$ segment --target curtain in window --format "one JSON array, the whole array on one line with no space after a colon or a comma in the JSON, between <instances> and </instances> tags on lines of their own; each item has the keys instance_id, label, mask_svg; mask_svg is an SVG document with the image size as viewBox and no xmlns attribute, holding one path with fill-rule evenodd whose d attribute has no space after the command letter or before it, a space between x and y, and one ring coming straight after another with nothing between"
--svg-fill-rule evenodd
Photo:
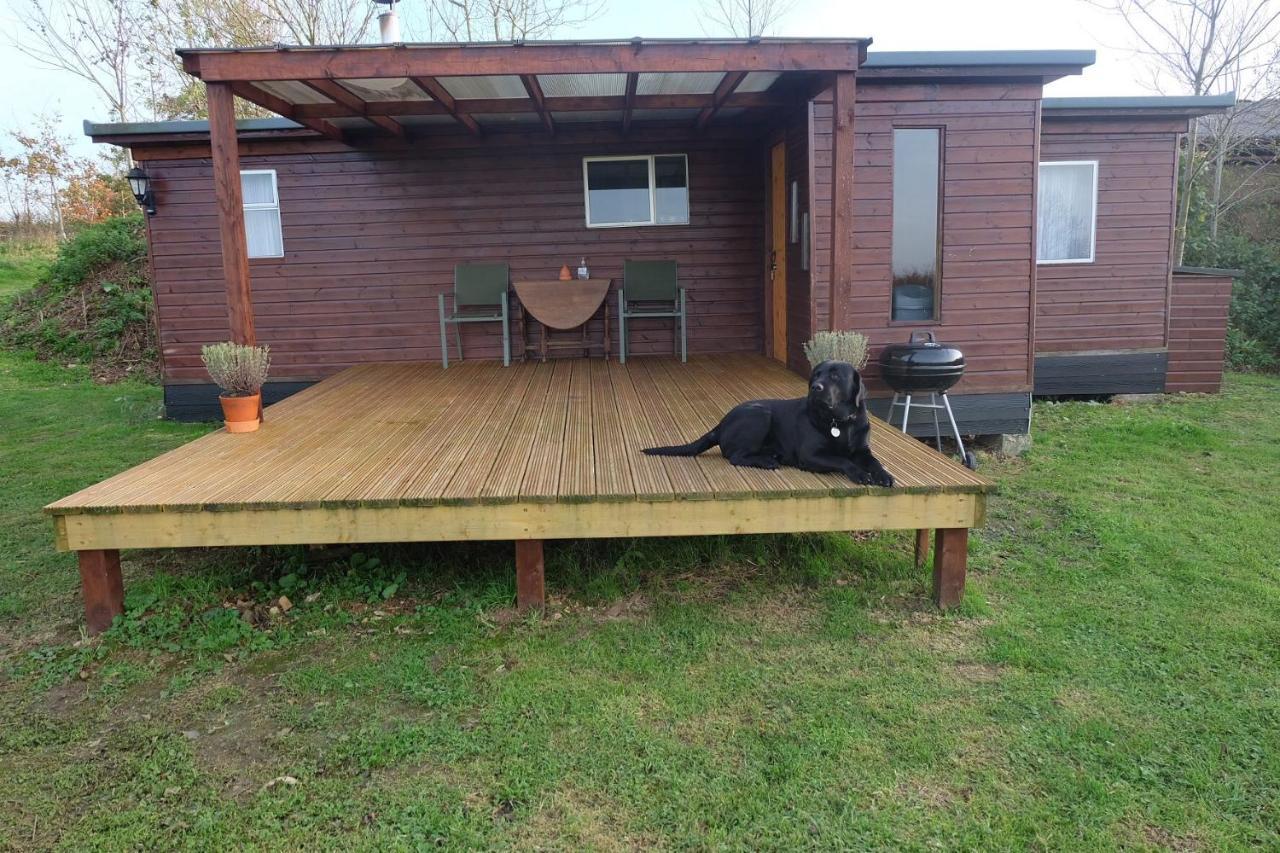
<instances>
[{"instance_id":1,"label":"curtain in window","mask_svg":"<svg viewBox=\"0 0 1280 853\"><path fill-rule=\"evenodd\" d=\"M1039 174L1039 196L1037 218L1037 256L1040 261L1092 260L1093 250L1095 163L1064 164L1041 164Z\"/></svg>"},{"instance_id":2,"label":"curtain in window","mask_svg":"<svg viewBox=\"0 0 1280 853\"><path fill-rule=\"evenodd\" d=\"M283 255L282 231L274 172L242 172L241 177L246 239L249 257L279 257Z\"/></svg>"}]
</instances>

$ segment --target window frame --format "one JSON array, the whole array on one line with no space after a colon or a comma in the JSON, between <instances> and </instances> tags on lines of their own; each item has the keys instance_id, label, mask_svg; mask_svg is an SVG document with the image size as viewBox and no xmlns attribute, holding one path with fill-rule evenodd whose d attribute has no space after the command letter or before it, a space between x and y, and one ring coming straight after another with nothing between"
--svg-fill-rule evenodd
<instances>
[{"instance_id":1,"label":"window frame","mask_svg":"<svg viewBox=\"0 0 1280 853\"><path fill-rule=\"evenodd\" d=\"M1041 161L1037 163L1036 188L1036 238L1034 247L1037 265L1090 264L1096 263L1096 247L1098 227L1098 201L1100 170L1099 159L1091 160L1073 160ZM1089 247L1089 257L1082 258L1042 260L1039 256L1039 247L1040 235L1039 218L1040 206L1042 202L1040 172L1044 167L1065 166L1087 166L1092 167L1092 184Z\"/></svg>"},{"instance_id":2,"label":"window frame","mask_svg":"<svg viewBox=\"0 0 1280 853\"><path fill-rule=\"evenodd\" d=\"M934 325L942 322L942 295L943 283L945 192L947 143L947 126L939 124L893 124L890 129L890 242L888 312L890 326L911 326ZM935 272L933 289L934 293L932 318L926 320L894 319L894 295L892 247L893 222L896 210L892 202L893 180L897 165L894 157L893 134L900 130L932 130L938 133L938 163Z\"/></svg>"},{"instance_id":3,"label":"window frame","mask_svg":"<svg viewBox=\"0 0 1280 853\"><path fill-rule=\"evenodd\" d=\"M582 166L584 206L584 222L588 229L686 226L690 224L691 218L690 186L691 182L688 153L656 153L650 154L605 155L583 157ZM649 222L592 223L590 209L589 162L645 160L648 166ZM684 162L686 202L686 215L684 221L674 222L658 222L656 207L656 159L660 157L681 157Z\"/></svg>"},{"instance_id":4,"label":"window frame","mask_svg":"<svg viewBox=\"0 0 1280 853\"><path fill-rule=\"evenodd\" d=\"M242 180L245 175L260 175L269 174L271 178L272 193L274 199L274 203L249 203L244 200L242 190L242 211L247 212L251 210L275 210L280 233L280 252L276 254L266 254L256 255L248 254L248 217L243 215L246 241L246 250L249 260L268 259L276 259L285 257L283 226L280 200L278 188L277 169L242 169L239 173Z\"/></svg>"}]
</instances>

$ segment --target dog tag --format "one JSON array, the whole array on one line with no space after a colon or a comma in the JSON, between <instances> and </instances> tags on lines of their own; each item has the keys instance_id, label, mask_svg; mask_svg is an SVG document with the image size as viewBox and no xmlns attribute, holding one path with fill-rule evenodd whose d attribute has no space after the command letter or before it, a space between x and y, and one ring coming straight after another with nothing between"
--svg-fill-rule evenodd
<instances>
[{"instance_id":1,"label":"dog tag","mask_svg":"<svg viewBox=\"0 0 1280 853\"><path fill-rule=\"evenodd\" d=\"M839 428L833 425L830 430L832 437L839 437L841 434Z\"/></svg>"}]
</instances>

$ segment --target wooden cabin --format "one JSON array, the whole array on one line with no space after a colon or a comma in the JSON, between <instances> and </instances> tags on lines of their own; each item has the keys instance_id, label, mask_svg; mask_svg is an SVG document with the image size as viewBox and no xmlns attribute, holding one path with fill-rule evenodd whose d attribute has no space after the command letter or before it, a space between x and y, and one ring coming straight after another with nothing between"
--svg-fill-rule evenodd
<instances>
[{"instance_id":1,"label":"wooden cabin","mask_svg":"<svg viewBox=\"0 0 1280 853\"><path fill-rule=\"evenodd\" d=\"M831 241L831 70L608 72L586 59L554 63L545 74L502 74L528 46L414 47L422 56L458 56L431 82L391 75L406 48L359 47L338 52L360 77L343 77L326 65L333 50L183 50L188 71L282 116L238 122L238 168L266 194L245 217L249 233L247 285L257 338L273 347L276 377L267 391L276 400L355 363L440 358L435 306L459 261L506 260L515 276L547 276L584 258L595 273L618 281L625 258L675 259L688 294L690 353L762 353L803 372L803 344L816 329L847 328L867 332L875 349L926 328L965 352L969 369L952 396L963 431L974 434L1027 432L1031 393L1087 394L1161 389L1170 345L1172 211L1178 139L1190 117L1225 105L1213 99L1042 100L1043 84L1091 64L1090 51L864 53L862 41L763 40L744 50L818 54L850 71L849 226ZM208 122L85 125L93 139L129 147L151 178L156 212L148 221L168 415L180 419L214 418L217 395L198 359L201 345L230 337ZM655 154L684 158L688 221L605 228L587 225L584 163L595 158L650 158ZM1037 176L1067 159L1094 163L1096 255L1074 262L1036 261ZM730 42L625 42L636 56L732 50ZM652 321L637 324L631 342L636 353L671 351L670 324ZM495 357L501 351L495 329L475 326L464 335L468 357ZM895 287L902 264L924 265L922 284ZM897 310L893 295L912 289L924 306ZM829 274L834 250L844 273L833 290ZM291 64L323 76L286 78ZM926 173L933 189L899 177ZM899 157L915 157L910 168L894 172Z\"/></svg>"},{"instance_id":2,"label":"wooden cabin","mask_svg":"<svg viewBox=\"0 0 1280 853\"><path fill-rule=\"evenodd\" d=\"M1068 150L1094 132L1071 130L1049 143L1042 86L1092 63L1089 50L867 54L868 39L636 40L605 42L179 50L186 70L207 85L209 121L85 126L93 139L128 147L149 181L145 201L167 412L172 418L215 419L217 393L200 362L201 345L223 340L271 345L274 369L261 430L240 436L221 430L47 506L61 549L78 551L89 629L102 630L123 606L119 548L484 539L515 540L518 603L542 605L542 541L565 538L913 528L919 563L934 529L934 601L951 606L963 592L967 531L983 521L989 481L876 419L871 446L897 481L891 488L864 484L852 474L739 468L714 451L692 459L645 456L640 448L695 438L738 401L805 394L803 344L818 329L860 329L874 344L867 380L884 411L873 351L923 329L964 350L968 367L953 396L963 432L1026 433L1040 357L1067 351L1064 313L1111 324L1118 314L1097 312L1087 273L1052 272L1054 309L1041 305L1037 248L1097 239L1099 260L1134 252L1136 261L1107 267L1112 286L1151 295L1168 276L1169 221L1132 222L1124 193L1154 193L1168 212L1176 130L1169 120L1108 124L1093 149ZM514 289L539 280L556 293L558 270L585 262L604 302L566 358L524 361L533 305L512 305L522 333L509 368L495 323L457 328L467 358L445 369L441 296L451 294L457 264L505 262ZM670 318L630 320L625 365L606 329L627 261L675 261L687 304L687 362ZM1063 211L1044 209L1044 154L1109 160L1129 145L1160 160L1137 176L1093 168L1096 181L1143 179L1100 206L1062 190ZM1107 347L1171 348L1182 316L1168 310ZM236 98L277 116L235 121ZM1192 347L1187 376L1201 373L1210 345ZM1183 300L1194 322L1203 303Z\"/></svg>"}]
</instances>

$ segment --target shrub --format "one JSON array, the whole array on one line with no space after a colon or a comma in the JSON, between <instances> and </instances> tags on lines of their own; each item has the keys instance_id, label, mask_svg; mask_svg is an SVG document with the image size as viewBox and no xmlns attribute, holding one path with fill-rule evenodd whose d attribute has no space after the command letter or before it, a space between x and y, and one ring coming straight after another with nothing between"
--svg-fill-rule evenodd
<instances>
[{"instance_id":1,"label":"shrub","mask_svg":"<svg viewBox=\"0 0 1280 853\"><path fill-rule=\"evenodd\" d=\"M1242 269L1243 274L1235 283L1231 305L1228 338L1228 362L1233 369L1274 370L1280 365L1280 264L1276 247L1257 243L1238 236L1227 236L1215 242L1188 243L1187 261L1188 265Z\"/></svg>"},{"instance_id":2,"label":"shrub","mask_svg":"<svg viewBox=\"0 0 1280 853\"><path fill-rule=\"evenodd\" d=\"M822 331L816 333L804 346L804 353L812 367L827 360L848 362L858 369L865 367L868 355L868 340L864 334L850 331Z\"/></svg>"},{"instance_id":3,"label":"shrub","mask_svg":"<svg viewBox=\"0 0 1280 853\"><path fill-rule=\"evenodd\" d=\"M214 382L229 396L248 396L258 393L268 377L270 363L269 348L225 342L202 347L202 359Z\"/></svg>"},{"instance_id":4,"label":"shrub","mask_svg":"<svg viewBox=\"0 0 1280 853\"><path fill-rule=\"evenodd\" d=\"M71 360L88 364L98 379L116 379L128 374L154 376L157 371L157 349L142 214L136 213L86 227L58 247L56 256L40 274L34 287L23 288L0 314L0 343L33 350L41 359Z\"/></svg>"}]
</instances>

